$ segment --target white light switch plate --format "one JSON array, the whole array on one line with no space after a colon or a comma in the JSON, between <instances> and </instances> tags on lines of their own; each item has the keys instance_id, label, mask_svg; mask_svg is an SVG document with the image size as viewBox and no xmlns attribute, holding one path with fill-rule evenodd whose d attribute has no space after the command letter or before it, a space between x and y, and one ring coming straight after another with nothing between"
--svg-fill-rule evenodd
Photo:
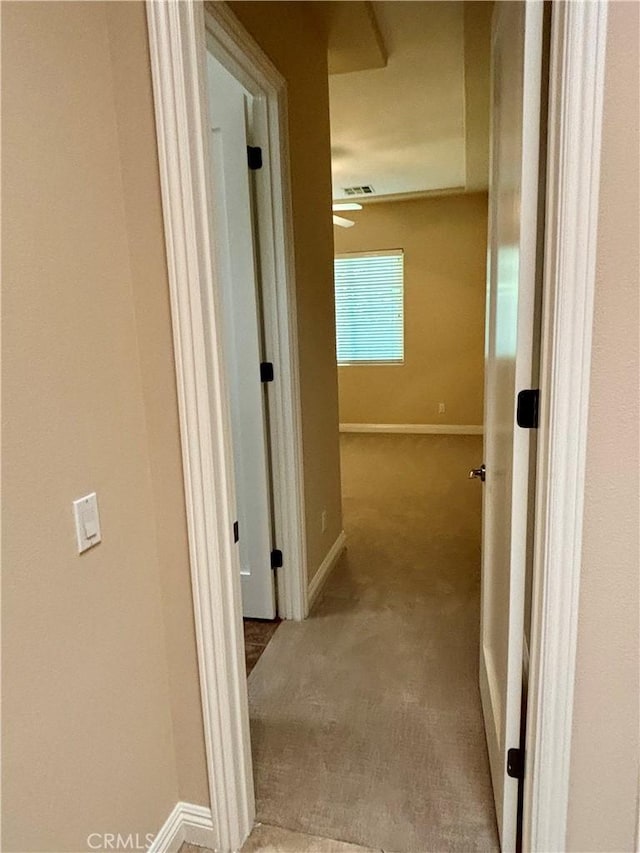
<instances>
[{"instance_id":1,"label":"white light switch plate","mask_svg":"<svg viewBox=\"0 0 640 853\"><path fill-rule=\"evenodd\" d=\"M73 506L76 529L78 552L82 553L101 542L101 534L97 498L95 492L73 501Z\"/></svg>"}]
</instances>

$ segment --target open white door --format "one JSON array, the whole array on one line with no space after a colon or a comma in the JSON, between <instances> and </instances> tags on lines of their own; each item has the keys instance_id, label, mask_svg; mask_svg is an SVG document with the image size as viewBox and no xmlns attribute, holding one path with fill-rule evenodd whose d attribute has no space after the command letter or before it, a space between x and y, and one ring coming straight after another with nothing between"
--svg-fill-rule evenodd
<instances>
[{"instance_id":1,"label":"open white door","mask_svg":"<svg viewBox=\"0 0 640 853\"><path fill-rule=\"evenodd\" d=\"M274 571L271 567L271 523L269 465L264 393L260 375L261 353L261 315L252 216L252 200L247 152L247 117L252 107L252 97L218 60L207 53L207 68L211 166L215 200L213 214L215 258L221 284L221 303L224 338L223 349L229 389L239 542L243 612L244 617L272 619L276 616Z\"/></svg>"},{"instance_id":2,"label":"open white door","mask_svg":"<svg viewBox=\"0 0 640 853\"><path fill-rule=\"evenodd\" d=\"M520 733L525 586L529 502L533 487L529 469L530 446L535 433L516 424L518 392L532 388L537 267L543 4L538 2L502 2L495 5L492 38L492 97L488 267L485 364L484 462L486 467L483 500L482 587L480 655L480 686L499 831L503 852L516 850L518 781L508 770L508 752L520 748ZM520 753L512 753L511 772L517 775Z\"/></svg>"}]
</instances>

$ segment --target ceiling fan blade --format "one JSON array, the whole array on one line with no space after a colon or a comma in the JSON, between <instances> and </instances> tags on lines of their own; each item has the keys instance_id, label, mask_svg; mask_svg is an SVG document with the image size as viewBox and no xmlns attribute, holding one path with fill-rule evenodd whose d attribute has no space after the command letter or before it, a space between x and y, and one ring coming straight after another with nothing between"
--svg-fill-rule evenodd
<instances>
[{"instance_id":1,"label":"ceiling fan blade","mask_svg":"<svg viewBox=\"0 0 640 853\"><path fill-rule=\"evenodd\" d=\"M354 202L349 202L345 203L335 203L331 206L333 211L355 211L363 209L361 204Z\"/></svg>"},{"instance_id":2,"label":"ceiling fan blade","mask_svg":"<svg viewBox=\"0 0 640 853\"><path fill-rule=\"evenodd\" d=\"M355 225L355 222L334 214L332 217L334 225L345 228L349 228Z\"/></svg>"}]
</instances>

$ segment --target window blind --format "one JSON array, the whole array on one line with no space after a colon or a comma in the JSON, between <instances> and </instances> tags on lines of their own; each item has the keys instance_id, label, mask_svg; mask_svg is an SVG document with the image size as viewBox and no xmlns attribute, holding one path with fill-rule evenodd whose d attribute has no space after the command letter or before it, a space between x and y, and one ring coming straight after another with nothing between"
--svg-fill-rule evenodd
<instances>
[{"instance_id":1,"label":"window blind","mask_svg":"<svg viewBox=\"0 0 640 853\"><path fill-rule=\"evenodd\" d=\"M335 258L335 289L337 354L338 364L377 363L402 363L404 354L403 277L403 250L392 250L383 252L342 255Z\"/></svg>"}]
</instances>

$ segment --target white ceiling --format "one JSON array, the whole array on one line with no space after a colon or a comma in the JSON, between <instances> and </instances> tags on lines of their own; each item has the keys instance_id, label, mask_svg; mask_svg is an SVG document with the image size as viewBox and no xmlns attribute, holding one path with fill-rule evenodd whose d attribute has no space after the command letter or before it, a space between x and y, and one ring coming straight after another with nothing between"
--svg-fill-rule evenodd
<instances>
[{"instance_id":1,"label":"white ceiling","mask_svg":"<svg viewBox=\"0 0 640 853\"><path fill-rule=\"evenodd\" d=\"M344 187L372 185L377 197L462 189L476 189L486 186L488 151L488 77L490 4L465 4L461 2L406 2L402 0L368 3L373 9L388 57L387 66L330 75L331 132L334 200L345 199ZM344 63L346 32L341 32L342 59ZM361 39L354 29L351 39L356 46ZM466 17L465 5L469 6L475 18Z\"/></svg>"}]
</instances>

